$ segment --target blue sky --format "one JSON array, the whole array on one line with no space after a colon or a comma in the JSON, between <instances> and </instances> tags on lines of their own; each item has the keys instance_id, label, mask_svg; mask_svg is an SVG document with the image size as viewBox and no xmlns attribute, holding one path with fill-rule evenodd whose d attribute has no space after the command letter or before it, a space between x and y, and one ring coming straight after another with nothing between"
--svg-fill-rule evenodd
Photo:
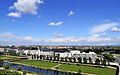
<instances>
[{"instance_id":1,"label":"blue sky","mask_svg":"<svg viewBox=\"0 0 120 75\"><path fill-rule=\"evenodd\" d=\"M120 5L120 1L118 0L1 0L0 5L0 45L30 45L34 44L51 45L113 45L120 44L120 11L119 9Z\"/></svg>"}]
</instances>

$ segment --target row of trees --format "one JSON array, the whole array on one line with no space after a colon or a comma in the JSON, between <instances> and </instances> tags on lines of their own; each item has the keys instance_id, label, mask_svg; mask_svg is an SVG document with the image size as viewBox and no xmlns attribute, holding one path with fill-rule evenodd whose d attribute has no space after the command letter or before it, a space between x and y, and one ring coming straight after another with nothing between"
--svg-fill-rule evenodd
<instances>
[{"instance_id":1,"label":"row of trees","mask_svg":"<svg viewBox=\"0 0 120 75\"><path fill-rule=\"evenodd\" d=\"M20 53L16 53L15 51L11 51L7 52L4 52L5 55L17 56L20 56Z\"/></svg>"},{"instance_id":2,"label":"row of trees","mask_svg":"<svg viewBox=\"0 0 120 75\"><path fill-rule=\"evenodd\" d=\"M32 55L32 59L43 60L57 61L68 62L75 63L79 63L83 64L81 63L86 64L94 64L98 65L102 64L102 65L106 66L106 64L108 61L108 59L102 58L103 59L97 58L94 60L93 59L89 57L88 60L85 56L84 58L78 57L79 58L71 57L73 58L69 57L62 57L56 56L42 55L38 56L40 55Z\"/></svg>"}]
</instances>

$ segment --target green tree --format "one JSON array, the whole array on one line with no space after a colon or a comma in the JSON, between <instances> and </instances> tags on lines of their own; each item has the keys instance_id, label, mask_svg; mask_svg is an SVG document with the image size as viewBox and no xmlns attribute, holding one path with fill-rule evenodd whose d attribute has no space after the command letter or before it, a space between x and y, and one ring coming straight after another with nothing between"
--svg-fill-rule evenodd
<instances>
[{"instance_id":1,"label":"green tree","mask_svg":"<svg viewBox=\"0 0 120 75\"><path fill-rule=\"evenodd\" d=\"M3 62L4 62L1 58L0 60L0 67L3 67Z\"/></svg>"},{"instance_id":2,"label":"green tree","mask_svg":"<svg viewBox=\"0 0 120 75\"><path fill-rule=\"evenodd\" d=\"M90 64L94 63L92 62L92 58L90 56L89 59L88 59Z\"/></svg>"},{"instance_id":3,"label":"green tree","mask_svg":"<svg viewBox=\"0 0 120 75\"><path fill-rule=\"evenodd\" d=\"M39 59L39 55L35 56L38 58L36 59Z\"/></svg>"},{"instance_id":4,"label":"green tree","mask_svg":"<svg viewBox=\"0 0 120 75\"><path fill-rule=\"evenodd\" d=\"M115 59L113 55L111 54L104 54L104 59L106 59L108 63L109 66L109 62L111 62L115 61Z\"/></svg>"},{"instance_id":5,"label":"green tree","mask_svg":"<svg viewBox=\"0 0 120 75\"><path fill-rule=\"evenodd\" d=\"M87 65L87 60L85 56L83 59L85 65L86 63Z\"/></svg>"},{"instance_id":6,"label":"green tree","mask_svg":"<svg viewBox=\"0 0 120 75\"><path fill-rule=\"evenodd\" d=\"M76 62L76 58L74 56L73 60L74 64Z\"/></svg>"},{"instance_id":7,"label":"green tree","mask_svg":"<svg viewBox=\"0 0 120 75\"><path fill-rule=\"evenodd\" d=\"M4 68L8 70L10 67L11 66L6 65L8 66L4 66Z\"/></svg>"},{"instance_id":8,"label":"green tree","mask_svg":"<svg viewBox=\"0 0 120 75\"><path fill-rule=\"evenodd\" d=\"M62 56L61 59L62 63L64 60L64 58Z\"/></svg>"},{"instance_id":9,"label":"green tree","mask_svg":"<svg viewBox=\"0 0 120 75\"><path fill-rule=\"evenodd\" d=\"M97 66L98 65L99 67L100 63L100 59L98 57L95 62Z\"/></svg>"},{"instance_id":10,"label":"green tree","mask_svg":"<svg viewBox=\"0 0 120 75\"><path fill-rule=\"evenodd\" d=\"M47 54L46 59L47 60L49 60L49 56Z\"/></svg>"},{"instance_id":11,"label":"green tree","mask_svg":"<svg viewBox=\"0 0 120 75\"><path fill-rule=\"evenodd\" d=\"M106 65L106 59L102 59L104 60L102 62L105 67Z\"/></svg>"},{"instance_id":12,"label":"green tree","mask_svg":"<svg viewBox=\"0 0 120 75\"><path fill-rule=\"evenodd\" d=\"M59 61L60 57L58 55L57 57L57 61Z\"/></svg>"},{"instance_id":13,"label":"green tree","mask_svg":"<svg viewBox=\"0 0 120 75\"><path fill-rule=\"evenodd\" d=\"M72 58L69 58L69 61L72 62Z\"/></svg>"},{"instance_id":14,"label":"green tree","mask_svg":"<svg viewBox=\"0 0 120 75\"><path fill-rule=\"evenodd\" d=\"M56 59L56 56L53 56L55 62Z\"/></svg>"},{"instance_id":15,"label":"green tree","mask_svg":"<svg viewBox=\"0 0 120 75\"><path fill-rule=\"evenodd\" d=\"M82 58L80 57L78 57L78 62L81 63L82 63Z\"/></svg>"},{"instance_id":16,"label":"green tree","mask_svg":"<svg viewBox=\"0 0 120 75\"><path fill-rule=\"evenodd\" d=\"M65 62L67 62L68 58L69 57L65 57Z\"/></svg>"}]
</instances>

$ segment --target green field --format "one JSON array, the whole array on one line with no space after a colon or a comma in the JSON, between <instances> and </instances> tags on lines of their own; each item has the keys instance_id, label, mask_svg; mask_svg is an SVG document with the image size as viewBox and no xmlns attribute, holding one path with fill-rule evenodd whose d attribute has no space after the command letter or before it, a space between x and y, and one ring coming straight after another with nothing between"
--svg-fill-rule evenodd
<instances>
[{"instance_id":1,"label":"green field","mask_svg":"<svg viewBox=\"0 0 120 75\"><path fill-rule=\"evenodd\" d=\"M0 59L10 59L8 58L12 59L15 59L17 57L13 56L0 56Z\"/></svg>"},{"instance_id":2,"label":"green field","mask_svg":"<svg viewBox=\"0 0 120 75\"><path fill-rule=\"evenodd\" d=\"M27 65L36 66L41 68L45 68L49 69L59 64L57 63L47 62L43 61L33 60L22 60L20 61L16 61L16 63L26 64Z\"/></svg>"},{"instance_id":3,"label":"green field","mask_svg":"<svg viewBox=\"0 0 120 75\"><path fill-rule=\"evenodd\" d=\"M69 65L67 64L63 64L57 68L61 69L59 70L68 71L73 71L78 72L78 70L80 70L84 73L94 74L99 75L115 75L116 70L108 68L102 68L92 67L85 65L87 66L78 66L74 64Z\"/></svg>"},{"instance_id":4,"label":"green field","mask_svg":"<svg viewBox=\"0 0 120 75\"><path fill-rule=\"evenodd\" d=\"M99 75L115 75L116 70L108 68L104 68L92 67L86 65L86 66L79 65L81 66L79 66L75 64L70 64L72 65L66 64L61 64L58 68L59 70L64 71L69 71L78 72L78 70L80 70L84 73L94 74ZM15 62L17 63L26 64L27 65L36 66L42 68L40 67L50 69L51 68L59 64L60 63L55 63L43 61L33 60L23 60Z\"/></svg>"}]
</instances>

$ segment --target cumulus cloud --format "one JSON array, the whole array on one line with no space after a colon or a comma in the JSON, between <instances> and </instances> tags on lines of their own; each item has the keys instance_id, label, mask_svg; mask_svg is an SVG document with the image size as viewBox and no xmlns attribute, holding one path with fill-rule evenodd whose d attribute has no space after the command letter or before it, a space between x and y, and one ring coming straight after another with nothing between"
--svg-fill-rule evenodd
<instances>
[{"instance_id":1,"label":"cumulus cloud","mask_svg":"<svg viewBox=\"0 0 120 75\"><path fill-rule=\"evenodd\" d=\"M47 25L54 26L59 26L63 24L63 22L61 21L59 22L54 23L56 22L51 22Z\"/></svg>"},{"instance_id":2,"label":"cumulus cloud","mask_svg":"<svg viewBox=\"0 0 120 75\"><path fill-rule=\"evenodd\" d=\"M91 34L103 33L104 32L110 29L115 26L119 25L120 24L114 22L112 23L105 23L98 25L97 25L91 29Z\"/></svg>"},{"instance_id":3,"label":"cumulus cloud","mask_svg":"<svg viewBox=\"0 0 120 75\"><path fill-rule=\"evenodd\" d=\"M74 12L72 11L70 11L68 15L69 16L74 15Z\"/></svg>"},{"instance_id":4,"label":"cumulus cloud","mask_svg":"<svg viewBox=\"0 0 120 75\"><path fill-rule=\"evenodd\" d=\"M37 10L39 6L39 4L42 4L43 2L43 0L16 0L18 1L14 3L12 7L11 5L9 8L11 10L17 11L16 12L17 15L18 11L20 13L27 13L36 15L37 14ZM12 14L16 14L15 13L11 12ZM9 14L10 14L10 13L9 12ZM13 17L13 16L12 15L12 17Z\"/></svg>"},{"instance_id":5,"label":"cumulus cloud","mask_svg":"<svg viewBox=\"0 0 120 75\"><path fill-rule=\"evenodd\" d=\"M10 13L6 16L15 17L21 17L21 13L15 12L16 13L12 12Z\"/></svg>"},{"instance_id":6,"label":"cumulus cloud","mask_svg":"<svg viewBox=\"0 0 120 75\"><path fill-rule=\"evenodd\" d=\"M120 28L116 27L114 27L110 30L113 32L120 32Z\"/></svg>"}]
</instances>

